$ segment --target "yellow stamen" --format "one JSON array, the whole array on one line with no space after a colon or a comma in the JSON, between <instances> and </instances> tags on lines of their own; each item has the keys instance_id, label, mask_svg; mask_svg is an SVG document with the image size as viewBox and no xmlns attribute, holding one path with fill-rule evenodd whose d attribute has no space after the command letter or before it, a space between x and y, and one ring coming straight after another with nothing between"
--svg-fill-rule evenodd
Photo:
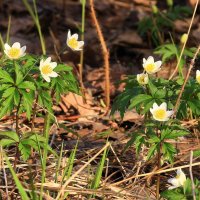
<instances>
[{"instance_id":1,"label":"yellow stamen","mask_svg":"<svg viewBox=\"0 0 200 200\"><path fill-rule=\"evenodd\" d=\"M166 111L162 109L159 109L155 111L154 114L155 118L160 119L164 119L166 116Z\"/></svg>"},{"instance_id":2,"label":"yellow stamen","mask_svg":"<svg viewBox=\"0 0 200 200\"><path fill-rule=\"evenodd\" d=\"M145 70L148 72L152 72L154 70L155 66L154 64L148 64L145 66Z\"/></svg>"},{"instance_id":3,"label":"yellow stamen","mask_svg":"<svg viewBox=\"0 0 200 200\"><path fill-rule=\"evenodd\" d=\"M200 83L200 75L196 77L197 82Z\"/></svg>"},{"instance_id":4,"label":"yellow stamen","mask_svg":"<svg viewBox=\"0 0 200 200\"><path fill-rule=\"evenodd\" d=\"M144 83L145 81L145 76L141 76L140 75L139 80L140 83Z\"/></svg>"},{"instance_id":5,"label":"yellow stamen","mask_svg":"<svg viewBox=\"0 0 200 200\"><path fill-rule=\"evenodd\" d=\"M50 74L53 70L50 66L51 65L44 65L41 70L44 75Z\"/></svg>"},{"instance_id":6,"label":"yellow stamen","mask_svg":"<svg viewBox=\"0 0 200 200\"><path fill-rule=\"evenodd\" d=\"M71 48L76 49L78 46L78 41L74 38L72 38L68 40L68 44Z\"/></svg>"},{"instance_id":7,"label":"yellow stamen","mask_svg":"<svg viewBox=\"0 0 200 200\"><path fill-rule=\"evenodd\" d=\"M178 175L174 178L179 179L180 177L180 175Z\"/></svg>"},{"instance_id":8,"label":"yellow stamen","mask_svg":"<svg viewBox=\"0 0 200 200\"><path fill-rule=\"evenodd\" d=\"M8 52L9 57L14 58L18 58L20 55L20 49L18 48L11 48Z\"/></svg>"}]
</instances>

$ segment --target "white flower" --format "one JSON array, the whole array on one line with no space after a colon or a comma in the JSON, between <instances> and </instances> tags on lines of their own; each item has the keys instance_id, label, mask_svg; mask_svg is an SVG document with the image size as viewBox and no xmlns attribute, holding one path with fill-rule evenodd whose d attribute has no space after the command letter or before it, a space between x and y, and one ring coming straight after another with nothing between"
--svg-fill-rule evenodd
<instances>
[{"instance_id":1,"label":"white flower","mask_svg":"<svg viewBox=\"0 0 200 200\"><path fill-rule=\"evenodd\" d=\"M184 186L185 180L186 182L186 177L184 173L181 169L178 169L177 172L177 176L174 178L172 178L168 179L168 183L172 184L173 185L168 188L168 189L172 189L182 186Z\"/></svg>"},{"instance_id":2,"label":"white flower","mask_svg":"<svg viewBox=\"0 0 200 200\"><path fill-rule=\"evenodd\" d=\"M149 80L148 75L149 74L145 74L144 73L140 74L137 74L137 80L139 84L143 85L147 84Z\"/></svg>"},{"instance_id":3,"label":"white flower","mask_svg":"<svg viewBox=\"0 0 200 200\"><path fill-rule=\"evenodd\" d=\"M196 79L199 84L200 84L200 70L197 70L196 73Z\"/></svg>"},{"instance_id":4,"label":"white flower","mask_svg":"<svg viewBox=\"0 0 200 200\"><path fill-rule=\"evenodd\" d=\"M173 111L167 111L167 105L164 101L159 107L156 103L153 104L153 108L150 108L150 112L152 113L154 119L158 121L168 121L170 116L175 112Z\"/></svg>"},{"instance_id":5,"label":"white flower","mask_svg":"<svg viewBox=\"0 0 200 200\"><path fill-rule=\"evenodd\" d=\"M58 75L57 73L52 70L57 66L57 63L55 62L51 62L51 57L49 57L45 60L42 59L40 62L40 64L39 68L41 72L42 77L48 82L50 82L50 77L57 77Z\"/></svg>"},{"instance_id":6,"label":"white flower","mask_svg":"<svg viewBox=\"0 0 200 200\"><path fill-rule=\"evenodd\" d=\"M68 48L69 46L72 50L77 51L81 51L83 47L84 43L84 41L78 41L78 34L75 34L71 35L71 31L69 29L67 37L67 42Z\"/></svg>"},{"instance_id":7,"label":"white flower","mask_svg":"<svg viewBox=\"0 0 200 200\"><path fill-rule=\"evenodd\" d=\"M20 43L19 42L15 42L12 46L12 47L10 46L6 43L4 46L5 50L4 51L8 58L12 60L15 60L20 58L24 56L25 54L26 46L21 47Z\"/></svg>"},{"instance_id":8,"label":"white flower","mask_svg":"<svg viewBox=\"0 0 200 200\"><path fill-rule=\"evenodd\" d=\"M143 58L143 67L148 74L153 74L157 72L161 69L162 62L160 61L154 62L154 58L151 56L150 55L147 59Z\"/></svg>"}]
</instances>

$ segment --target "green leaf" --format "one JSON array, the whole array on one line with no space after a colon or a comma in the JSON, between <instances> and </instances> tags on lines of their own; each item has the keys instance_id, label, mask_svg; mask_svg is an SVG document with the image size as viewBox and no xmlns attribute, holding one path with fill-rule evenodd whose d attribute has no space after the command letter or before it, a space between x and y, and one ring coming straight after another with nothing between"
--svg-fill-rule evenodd
<instances>
[{"instance_id":1,"label":"green leaf","mask_svg":"<svg viewBox=\"0 0 200 200\"><path fill-rule=\"evenodd\" d=\"M189 131L183 129L181 130L179 129L175 130L167 128L167 129L162 131L162 134L161 132L162 139L178 139L176 138L184 136L190 133Z\"/></svg>"},{"instance_id":2,"label":"green leaf","mask_svg":"<svg viewBox=\"0 0 200 200\"><path fill-rule=\"evenodd\" d=\"M4 149L5 146L9 146L16 143L17 142L11 139L1 139L0 142L0 147L1 145Z\"/></svg>"},{"instance_id":3,"label":"green leaf","mask_svg":"<svg viewBox=\"0 0 200 200\"><path fill-rule=\"evenodd\" d=\"M19 142L19 137L16 132L12 131L4 131L6 132L1 131L0 134L0 136L7 137L12 139L16 142Z\"/></svg>"},{"instance_id":4,"label":"green leaf","mask_svg":"<svg viewBox=\"0 0 200 200\"><path fill-rule=\"evenodd\" d=\"M132 99L131 98L131 102L129 108L130 109L134 108L135 106L141 103L143 103L147 100L153 99L152 98L152 96L144 94L140 94L138 95Z\"/></svg>"},{"instance_id":5,"label":"green leaf","mask_svg":"<svg viewBox=\"0 0 200 200\"><path fill-rule=\"evenodd\" d=\"M5 71L2 69L0 69L0 81L6 83L14 83L14 81L12 77Z\"/></svg>"},{"instance_id":6,"label":"green leaf","mask_svg":"<svg viewBox=\"0 0 200 200\"><path fill-rule=\"evenodd\" d=\"M2 96L4 98L6 98L10 96L11 94L12 96L15 90L15 88L13 87L9 87L11 88L6 89Z\"/></svg>"},{"instance_id":7,"label":"green leaf","mask_svg":"<svg viewBox=\"0 0 200 200\"><path fill-rule=\"evenodd\" d=\"M23 160L26 161L29 157L31 153L31 146L23 144L23 141L19 143L18 147L21 153Z\"/></svg>"},{"instance_id":8,"label":"green leaf","mask_svg":"<svg viewBox=\"0 0 200 200\"><path fill-rule=\"evenodd\" d=\"M16 63L15 62L15 66L16 80L16 85L17 85L23 81L23 75L21 71L20 70L20 66Z\"/></svg>"},{"instance_id":9,"label":"green leaf","mask_svg":"<svg viewBox=\"0 0 200 200\"><path fill-rule=\"evenodd\" d=\"M170 161L172 163L174 159L174 154L176 153L176 149L175 148L172 144L165 142L164 142L162 146L162 149L165 159Z\"/></svg>"},{"instance_id":10,"label":"green leaf","mask_svg":"<svg viewBox=\"0 0 200 200\"><path fill-rule=\"evenodd\" d=\"M29 81L25 81L21 83L17 86L21 89L25 89L36 90L34 83L33 83Z\"/></svg>"},{"instance_id":11,"label":"green leaf","mask_svg":"<svg viewBox=\"0 0 200 200\"><path fill-rule=\"evenodd\" d=\"M19 91L16 89L15 88L14 95L14 102L17 107L19 105L20 97Z\"/></svg>"},{"instance_id":12,"label":"green leaf","mask_svg":"<svg viewBox=\"0 0 200 200\"><path fill-rule=\"evenodd\" d=\"M67 66L64 64L58 64L56 68L53 70L56 72L61 72L64 71L62 72L66 71L64 72L72 71L73 68L69 66Z\"/></svg>"},{"instance_id":13,"label":"green leaf","mask_svg":"<svg viewBox=\"0 0 200 200\"><path fill-rule=\"evenodd\" d=\"M22 90L21 92L23 96L23 105L26 111L27 118L30 120L32 110L32 106L34 99L34 92L30 92L28 93Z\"/></svg>"},{"instance_id":14,"label":"green leaf","mask_svg":"<svg viewBox=\"0 0 200 200\"><path fill-rule=\"evenodd\" d=\"M105 163L107 152L107 148L106 148L103 153L103 155L97 169L94 179L91 185L91 189L97 189L99 187L100 183L102 177L103 169Z\"/></svg>"},{"instance_id":15,"label":"green leaf","mask_svg":"<svg viewBox=\"0 0 200 200\"><path fill-rule=\"evenodd\" d=\"M13 102L13 96L14 95L10 96L3 102L2 107L0 111L0 120L6 113L11 111L13 106L14 106L12 100Z\"/></svg>"},{"instance_id":16,"label":"green leaf","mask_svg":"<svg viewBox=\"0 0 200 200\"><path fill-rule=\"evenodd\" d=\"M155 145L152 145L148 151L147 158L148 161L154 154L157 148L157 144L153 144Z\"/></svg>"},{"instance_id":17,"label":"green leaf","mask_svg":"<svg viewBox=\"0 0 200 200\"><path fill-rule=\"evenodd\" d=\"M22 200L27 200L31 199L27 196L27 194L24 189L21 183L18 178L17 174L15 173L9 160L7 156L4 154L5 159L7 164L9 168L13 178L15 182L17 188L21 196Z\"/></svg>"},{"instance_id":18,"label":"green leaf","mask_svg":"<svg viewBox=\"0 0 200 200\"><path fill-rule=\"evenodd\" d=\"M193 152L193 156L196 157L200 157L200 150L196 150Z\"/></svg>"},{"instance_id":19,"label":"green leaf","mask_svg":"<svg viewBox=\"0 0 200 200\"><path fill-rule=\"evenodd\" d=\"M174 190L167 190L161 193L161 197L166 198L168 200L187 200L186 196L180 192L180 190L175 189L177 190L172 189Z\"/></svg>"}]
</instances>

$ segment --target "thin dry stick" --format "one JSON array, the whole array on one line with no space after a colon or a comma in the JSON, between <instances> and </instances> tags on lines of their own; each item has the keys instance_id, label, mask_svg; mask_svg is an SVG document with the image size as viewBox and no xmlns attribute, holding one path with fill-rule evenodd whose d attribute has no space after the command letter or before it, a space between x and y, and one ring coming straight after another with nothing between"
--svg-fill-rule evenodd
<instances>
[{"instance_id":1,"label":"thin dry stick","mask_svg":"<svg viewBox=\"0 0 200 200\"><path fill-rule=\"evenodd\" d=\"M194 19L196 12L199 2L199 0L196 1L195 10L194 8L193 14L189 27L187 34L188 37L187 38L183 45L179 59L175 69L169 79L170 81L176 73L177 73L180 62L185 48L187 42L190 32Z\"/></svg>"},{"instance_id":2,"label":"thin dry stick","mask_svg":"<svg viewBox=\"0 0 200 200\"><path fill-rule=\"evenodd\" d=\"M1 154L0 158L1 160L0 164L2 165L4 177L5 184L6 190L6 192L7 198L9 194L8 187L7 177L4 164L4 160L2 150L2 146L0 146L0 154Z\"/></svg>"},{"instance_id":3,"label":"thin dry stick","mask_svg":"<svg viewBox=\"0 0 200 200\"><path fill-rule=\"evenodd\" d=\"M75 177L89 165L97 156L101 154L104 150L110 146L110 143L109 142L96 154L87 162L77 171L67 180L60 190L56 198L56 200L60 200L63 198L60 198L61 195L64 191L66 187Z\"/></svg>"},{"instance_id":4,"label":"thin dry stick","mask_svg":"<svg viewBox=\"0 0 200 200\"><path fill-rule=\"evenodd\" d=\"M190 168L189 166L190 177L192 184L192 188L193 200L196 200L195 190L195 186L192 172L192 168L193 156L193 151L191 151L190 154Z\"/></svg>"},{"instance_id":5,"label":"thin dry stick","mask_svg":"<svg viewBox=\"0 0 200 200\"><path fill-rule=\"evenodd\" d=\"M90 0L90 2L91 16L94 23L95 28L96 28L99 39L102 49L103 57L104 61L105 73L105 95L106 105L108 109L110 105L110 74L109 57L109 52L106 45L103 34L102 33L99 23L97 19L94 7L94 1L92 0Z\"/></svg>"},{"instance_id":6,"label":"thin dry stick","mask_svg":"<svg viewBox=\"0 0 200 200\"><path fill-rule=\"evenodd\" d=\"M110 147L113 153L116 158L116 159L121 167L123 172L126 177L127 175L126 171L121 162L113 148L111 144L110 143Z\"/></svg>"},{"instance_id":7,"label":"thin dry stick","mask_svg":"<svg viewBox=\"0 0 200 200\"><path fill-rule=\"evenodd\" d=\"M183 84L180 92L178 97L174 108L174 113L173 115L175 118L177 110L182 96L185 86L189 78L191 71L194 66L196 58L200 50L200 45L199 45L192 60L191 60L190 64L185 80Z\"/></svg>"},{"instance_id":8,"label":"thin dry stick","mask_svg":"<svg viewBox=\"0 0 200 200\"><path fill-rule=\"evenodd\" d=\"M198 163L194 163L190 165L191 164L181 166L168 169L164 170L159 170L152 172L147 173L138 175L134 175L126 179L124 179L121 181L111 184L113 186L118 185L122 183L126 182L135 178L143 177L151 175L159 174L167 172L169 172L179 169L187 168L191 166L196 166L200 165L200 162L196 162Z\"/></svg>"}]
</instances>

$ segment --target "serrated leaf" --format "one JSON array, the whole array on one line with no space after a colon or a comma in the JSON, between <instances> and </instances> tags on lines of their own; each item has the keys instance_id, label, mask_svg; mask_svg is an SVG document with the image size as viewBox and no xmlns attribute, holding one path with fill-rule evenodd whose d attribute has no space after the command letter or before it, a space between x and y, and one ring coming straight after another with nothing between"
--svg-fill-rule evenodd
<instances>
[{"instance_id":1,"label":"serrated leaf","mask_svg":"<svg viewBox=\"0 0 200 200\"><path fill-rule=\"evenodd\" d=\"M16 62L15 64L15 68L16 78L16 82L15 80L16 84L17 85L23 81L23 75L21 71L20 72L20 67Z\"/></svg>"},{"instance_id":2,"label":"serrated leaf","mask_svg":"<svg viewBox=\"0 0 200 200\"><path fill-rule=\"evenodd\" d=\"M31 147L27 145L24 145L21 141L18 146L19 149L21 153L21 155L24 161L26 161L29 157L31 153Z\"/></svg>"},{"instance_id":3,"label":"serrated leaf","mask_svg":"<svg viewBox=\"0 0 200 200\"><path fill-rule=\"evenodd\" d=\"M0 120L7 112L11 111L11 110L13 106L13 102L12 104L13 99L13 95L9 96L3 103L0 111Z\"/></svg>"},{"instance_id":4,"label":"serrated leaf","mask_svg":"<svg viewBox=\"0 0 200 200\"><path fill-rule=\"evenodd\" d=\"M11 94L12 96L15 90L15 88L13 87L9 87L11 88L6 89L3 94L2 97L5 98L9 97Z\"/></svg>"},{"instance_id":5,"label":"serrated leaf","mask_svg":"<svg viewBox=\"0 0 200 200\"><path fill-rule=\"evenodd\" d=\"M7 137L12 139L16 142L19 142L19 137L16 132L12 131L1 131L0 134L0 136Z\"/></svg>"},{"instance_id":6,"label":"serrated leaf","mask_svg":"<svg viewBox=\"0 0 200 200\"><path fill-rule=\"evenodd\" d=\"M130 109L134 108L136 106L141 103L146 101L147 100L153 99L152 98L152 96L144 94L140 94L138 95L132 99L131 98L131 102L129 108Z\"/></svg>"},{"instance_id":7,"label":"serrated leaf","mask_svg":"<svg viewBox=\"0 0 200 200\"><path fill-rule=\"evenodd\" d=\"M162 197L167 199L168 200L187 200L186 196L180 192L177 191L177 189L175 190L167 190L161 193L161 195Z\"/></svg>"},{"instance_id":8,"label":"serrated leaf","mask_svg":"<svg viewBox=\"0 0 200 200\"><path fill-rule=\"evenodd\" d=\"M11 139L1 139L0 142L0 146L4 147L3 148L7 146L9 146L16 143L17 142Z\"/></svg>"},{"instance_id":9,"label":"serrated leaf","mask_svg":"<svg viewBox=\"0 0 200 200\"><path fill-rule=\"evenodd\" d=\"M2 69L0 69L0 81L6 83L14 83L14 82L13 78L8 74L10 73L8 73Z\"/></svg>"},{"instance_id":10,"label":"serrated leaf","mask_svg":"<svg viewBox=\"0 0 200 200\"><path fill-rule=\"evenodd\" d=\"M156 145L152 145L148 151L147 158L148 161L154 154L157 148L157 143Z\"/></svg>"},{"instance_id":11,"label":"serrated leaf","mask_svg":"<svg viewBox=\"0 0 200 200\"><path fill-rule=\"evenodd\" d=\"M25 81L21 83L17 86L19 87L17 88L24 89L36 90L34 83L33 83L29 81Z\"/></svg>"}]
</instances>

